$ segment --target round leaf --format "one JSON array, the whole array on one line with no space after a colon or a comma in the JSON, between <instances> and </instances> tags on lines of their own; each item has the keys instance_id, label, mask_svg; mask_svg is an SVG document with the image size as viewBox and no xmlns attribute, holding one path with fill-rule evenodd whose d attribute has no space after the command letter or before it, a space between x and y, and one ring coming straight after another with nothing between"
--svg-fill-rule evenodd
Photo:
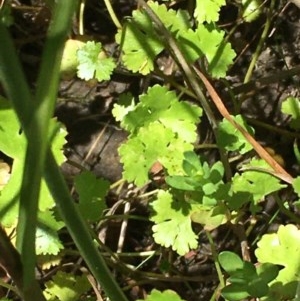
<instances>
[{"instance_id":1,"label":"round leaf","mask_svg":"<svg viewBox=\"0 0 300 301\"><path fill-rule=\"evenodd\" d=\"M224 270L230 274L231 274L240 269L243 269L244 263L240 257L236 254L232 252L226 251L222 252L221 252L218 257L220 263Z\"/></svg>"}]
</instances>

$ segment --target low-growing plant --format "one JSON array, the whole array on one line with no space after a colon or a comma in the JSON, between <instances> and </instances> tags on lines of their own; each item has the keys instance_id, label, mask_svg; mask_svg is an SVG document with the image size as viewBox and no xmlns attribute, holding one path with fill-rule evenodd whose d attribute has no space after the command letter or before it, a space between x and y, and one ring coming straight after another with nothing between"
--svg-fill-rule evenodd
<instances>
[{"instance_id":1,"label":"low-growing plant","mask_svg":"<svg viewBox=\"0 0 300 301\"><path fill-rule=\"evenodd\" d=\"M92 288L84 273L79 276L59 270L46 284L43 293L38 285L34 273L36 262L49 268L61 260L65 247L58 234L62 228L67 227L79 251L94 276L111 300L127 300L98 250L99 244L88 226L103 218L106 208L105 199L111 184L87 171L75 176L74 187L78 195L78 203L74 202L58 168L64 160L63 149L66 133L62 125L52 118L59 76L76 76L84 80L95 79L99 81L109 80L115 69L121 66L131 72L144 76L154 73L163 74L157 58L167 53L176 64L188 86L175 85L172 76L164 75L168 84L154 84L137 97L127 94L122 95L112 110L113 117L128 134L128 139L119 148L120 159L123 166L123 180L142 188L152 181L151 168L158 163L163 174L163 181L149 199L150 219L155 243L182 256L199 247L199 236L194 227L198 223L209 238L220 284L217 290L227 300L241 300L249 297L264 300L297 300L299 288L299 262L298 253L300 241L299 231L295 225L300 219L285 207L288 200L280 199L279 192L288 187L293 190L295 196L300 197L300 177L292 178L255 140L255 131L240 114L231 116L207 78L224 78L236 55L224 32L217 24L221 7L227 4L222 0L195 1L193 13L183 9L174 10L158 1L140 2L139 6L118 30L115 38L120 50L120 59L109 56L99 41L80 42L68 39L63 53L63 47L74 10L73 3L56 3L35 93L31 93L24 77L4 21L0 21L0 43L8 47L0 49L0 79L8 98L0 97L0 151L12 160L11 171L0 163L0 208L1 224L7 233L0 231L0 247L6 250L0 262L14 280L17 288L14 292L25 300L78 300ZM281 212L291 219L290 225L280 225L277 232L260 236L252 259L225 250L216 250L210 233L222 225L236 229L248 211L253 217L261 211L261 206L268 195L273 195ZM208 117L220 155L214 162L198 151L198 128L202 126L203 114ZM291 128L298 130L300 126L300 112L299 99L290 96L282 103L282 113L289 115ZM169 290L161 292L155 289L146 298L150 301L181 299L176 292ZM241 11L247 22L252 20L250 10L257 11L261 9L257 1L243 1ZM218 121L200 85L204 86L224 119ZM231 154L242 156L249 155L249 160L241 162L234 170L228 162ZM16 242L6 239L15 228L17 237ZM13 260L13 266L1 263L6 260ZM295 144L295 157L300 157L298 149ZM15 76L20 82L20 90L16 83ZM258 156L250 156L254 149Z\"/></svg>"}]
</instances>

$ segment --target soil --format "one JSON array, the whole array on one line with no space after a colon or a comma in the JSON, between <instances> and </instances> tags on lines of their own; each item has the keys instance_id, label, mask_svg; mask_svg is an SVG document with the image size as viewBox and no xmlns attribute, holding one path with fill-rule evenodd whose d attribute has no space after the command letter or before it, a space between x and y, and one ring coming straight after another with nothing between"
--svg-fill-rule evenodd
<instances>
[{"instance_id":1,"label":"soil","mask_svg":"<svg viewBox=\"0 0 300 301\"><path fill-rule=\"evenodd\" d=\"M226 77L226 85L224 80L214 81L214 85L229 110L234 113L234 101L242 99L241 112L256 131L256 138L262 145L271 147L283 158L287 171L294 175L299 174L299 166L295 158L292 147L297 133L289 135L282 131L292 132L288 125L288 118L280 112L281 101L290 95L299 96L300 68L300 9L292 3L277 1L272 13L272 22L266 41L263 45L249 82L244 85L244 78L259 43L266 21L270 1L264 1L261 15L254 21L250 23L243 22L238 13L237 1L227 1L227 5L222 9L219 26L231 33L229 39L238 54ZM67 81L61 80L55 115L66 126L68 134L65 152L68 159L62 166L62 170L71 188L74 176L85 168L114 183L122 178L122 170L117 151L119 145L126 140L127 135L113 120L111 113L112 107L122 93L127 92L137 95L144 90L145 84L156 80L153 76L144 77L116 71L110 81L99 83L87 83L76 78ZM130 212L142 218L129 221L122 251L133 252L157 250L159 254L144 262L141 258L122 259L123 264L142 265L136 273L129 274L124 267L118 268L108 261L115 270L119 282L126 292L130 300L143 299L152 288L163 289L173 289L186 301L209 300L218 284L218 280L210 246L205 235L195 226L199 233L200 247L180 258L170 250L162 250L154 244L151 233L151 224L147 219L149 214L146 202L141 202L137 196L142 192L150 191L153 187L145 187L143 191L136 190L127 184L121 189L114 189L107 198L107 204L118 213L124 212L123 200L131 200ZM51 14L50 9L41 1L12 1L15 22L10 28L30 85L34 88L45 36ZM85 27L86 34L101 42L111 53L117 53L114 38L116 30L102 1L86 0ZM241 254L239 229L229 229L222 225L212 233L217 250L234 250ZM274 200L270 197L264 204L263 214L258 219L256 229L249 239L249 243L261 234L276 229L277 225L285 221L286 217L280 216L269 225L265 215L270 216L274 210ZM98 236L115 252L120 233L121 220L116 220L107 224ZM113 4L119 19L125 19L136 6L136 1L114 0ZM211 131L204 120L199 130L200 141L213 142ZM186 7L189 1L172 1L173 9ZM70 37L74 37L79 33L75 19ZM216 152L207 150L205 154L213 161L216 156ZM246 216L245 225L249 224L250 216Z\"/></svg>"}]
</instances>

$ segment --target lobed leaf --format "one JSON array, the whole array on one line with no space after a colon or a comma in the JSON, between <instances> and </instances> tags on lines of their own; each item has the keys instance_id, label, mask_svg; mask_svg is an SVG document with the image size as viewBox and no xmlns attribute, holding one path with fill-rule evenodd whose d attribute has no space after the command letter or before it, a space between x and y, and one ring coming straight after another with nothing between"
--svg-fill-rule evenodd
<instances>
[{"instance_id":1,"label":"lobed leaf","mask_svg":"<svg viewBox=\"0 0 300 301\"><path fill-rule=\"evenodd\" d=\"M228 204L231 209L236 210L240 208L244 203L250 202L251 207L250 207L253 211L257 210L257 204L262 201L263 201L265 197L271 193L279 190L286 186L286 185L281 184L279 179L269 173L258 170L255 170L255 168L264 170L268 170L269 166L264 160L258 159L252 159L249 163L244 165L244 167L250 169L245 171L241 174L236 173L232 179L232 184L229 191ZM254 170L250 170L253 168Z\"/></svg>"},{"instance_id":2,"label":"lobed leaf","mask_svg":"<svg viewBox=\"0 0 300 301\"><path fill-rule=\"evenodd\" d=\"M198 23L209 22L207 23L213 22L217 22L219 19L219 13L221 6L225 5L227 1L223 0L196 0L196 6L194 12L194 16L196 19Z\"/></svg>"},{"instance_id":3,"label":"lobed leaf","mask_svg":"<svg viewBox=\"0 0 300 301\"><path fill-rule=\"evenodd\" d=\"M232 49L230 44L226 42L224 38L225 32L215 28L216 27L201 24L194 30L190 29L184 32L181 32L179 36L179 40L182 49L186 56L189 61L193 63L198 59L204 57L207 59L208 65L208 71L213 77L217 78L224 77L230 64L232 64L236 53Z\"/></svg>"},{"instance_id":4,"label":"lobed leaf","mask_svg":"<svg viewBox=\"0 0 300 301\"><path fill-rule=\"evenodd\" d=\"M283 266L275 280L270 283L270 292L266 300L279 300L280 295L280 300L284 299L288 300L295 297L297 286L299 280L300 266L299 254L300 244L300 232L295 225L289 224L285 226L280 224L277 233L269 234L265 234L258 243L258 247L255 251L255 254L259 262L264 263L271 263L277 265Z\"/></svg>"},{"instance_id":5,"label":"lobed leaf","mask_svg":"<svg viewBox=\"0 0 300 301\"><path fill-rule=\"evenodd\" d=\"M175 292L171 290L166 290L162 292L159 291L155 289L153 289L149 295L144 299L143 300L148 301L171 301L169 300L176 301L183 301L185 300L181 299L179 295ZM139 299L136 301L143 301L141 300L143 299Z\"/></svg>"},{"instance_id":6,"label":"lobed leaf","mask_svg":"<svg viewBox=\"0 0 300 301\"><path fill-rule=\"evenodd\" d=\"M37 255L47 255L45 254L54 255L58 255L59 251L63 249L63 246L58 236L58 231L64 226L64 222L58 222L54 217L50 211L44 212L38 212L38 221L36 235L36 251Z\"/></svg>"},{"instance_id":7,"label":"lobed leaf","mask_svg":"<svg viewBox=\"0 0 300 301\"><path fill-rule=\"evenodd\" d=\"M105 197L108 192L110 187L110 183L103 179L97 179L93 173L89 171L85 171L75 177L74 185L77 192L79 196L78 208L83 217L89 222L96 222L102 216L103 212L107 207L105 201Z\"/></svg>"},{"instance_id":8,"label":"lobed leaf","mask_svg":"<svg viewBox=\"0 0 300 301\"><path fill-rule=\"evenodd\" d=\"M131 133L127 142L121 145L119 152L124 168L123 176L126 180L135 182L138 186L144 185L148 179L148 173L153 164L157 161L165 167L169 174L182 174L182 163L185 152L193 149L193 144L197 138L196 127L202 112L200 108L183 101L179 102L175 93L167 90L166 87L155 85L149 89L145 95L140 96L140 101L137 105L127 104L127 107L123 105L116 105L113 112L115 116L122 116L121 126Z\"/></svg>"},{"instance_id":9,"label":"lobed leaf","mask_svg":"<svg viewBox=\"0 0 300 301\"><path fill-rule=\"evenodd\" d=\"M18 199L23 173L23 167L27 141L22 131L17 117L9 101L2 97L0 97L0 151L1 151L13 160L13 164L10 178L8 182L0 192L0 213L2 211L1 222L4 227L9 227L13 225L18 215ZM65 138L66 132L59 123L54 118L50 124L50 133L49 138L51 142L51 149L59 165L65 160L63 153L63 146L66 142ZM44 211L53 207L54 203L53 199L44 181L42 181L39 203L39 210Z\"/></svg>"},{"instance_id":10,"label":"lobed leaf","mask_svg":"<svg viewBox=\"0 0 300 301\"><path fill-rule=\"evenodd\" d=\"M47 300L49 300L72 301L81 299L80 297L90 289L91 285L85 275L79 276L75 276L72 274L59 271L52 277L52 280L45 282L46 289L44 292L46 296Z\"/></svg>"},{"instance_id":11,"label":"lobed leaf","mask_svg":"<svg viewBox=\"0 0 300 301\"><path fill-rule=\"evenodd\" d=\"M242 134L242 133L235 128L228 120L224 119L219 125L218 130L218 144L222 147L229 151L237 151L242 154L246 153L253 149L252 146ZM248 126L241 115L233 116L231 117L250 134L254 136L254 130Z\"/></svg>"},{"instance_id":12,"label":"lobed leaf","mask_svg":"<svg viewBox=\"0 0 300 301\"><path fill-rule=\"evenodd\" d=\"M151 205L153 212L151 219L155 224L152 228L154 233L153 235L155 242L165 247L170 247L180 255L186 254L189 250L198 247L197 235L193 231L191 225L191 220L190 215L193 209L191 205L184 201L180 200L175 200L171 194L167 191L159 190L156 200L151 203Z\"/></svg>"},{"instance_id":13,"label":"lobed leaf","mask_svg":"<svg viewBox=\"0 0 300 301\"><path fill-rule=\"evenodd\" d=\"M105 53L102 49L102 45L100 42L96 43L93 41L89 41L77 51L77 58L78 62L77 71L77 75L80 79L89 80L95 78L99 81L109 80L114 69L116 65L114 61L111 57L107 57Z\"/></svg>"}]
</instances>

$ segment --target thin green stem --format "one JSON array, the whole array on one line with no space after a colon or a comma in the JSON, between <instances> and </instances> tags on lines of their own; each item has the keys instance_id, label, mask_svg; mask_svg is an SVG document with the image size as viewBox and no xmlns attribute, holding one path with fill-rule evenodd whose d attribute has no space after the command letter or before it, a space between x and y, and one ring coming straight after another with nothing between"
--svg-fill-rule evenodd
<instances>
[{"instance_id":1,"label":"thin green stem","mask_svg":"<svg viewBox=\"0 0 300 301\"><path fill-rule=\"evenodd\" d=\"M77 6L73 2L65 1L59 1L47 44L45 50L38 85L35 103L31 96L19 63L11 40L5 27L0 23L0 43L6 47L0 47L0 78L3 83L9 97L12 101L27 139L31 145L29 149L34 151L35 157L40 162L38 167L36 161L32 162L32 157L27 158L27 165L30 161L32 169L38 169L38 172L34 171L35 176L34 185L29 174L30 168L27 169L24 175L24 184L29 192L31 189L40 190L36 185L40 180L40 170L43 166L43 152L48 149L45 171L47 183L57 203L58 208L81 254L95 277L111 300L128 301L112 276L91 238L88 229L77 210L51 152L48 148L48 124L53 111L58 81L58 70L67 26L58 24L65 20L71 20L73 8ZM22 287L25 296L23 300L39 301L44 299L38 284L33 277L35 252L31 244L29 247L32 253L25 250L26 238L30 237L30 244L35 236L35 223L37 208L37 200L36 193L29 196L36 199L31 199L29 204L23 201L22 210L22 219L19 223L19 243L24 267L24 277L30 276L30 282L27 278L26 288ZM30 263L24 264L27 260L25 253L30 259ZM34 226L30 234L28 230ZM37 125L37 130L31 124ZM33 144L39 141L35 148ZM20 229L22 224L26 229ZM27 191L24 187L23 194ZM33 208L35 211L27 211ZM28 219L34 219L30 223ZM36 107L34 111L33 103ZM44 137L40 137L45 133ZM43 144L41 148L40 142Z\"/></svg>"},{"instance_id":2,"label":"thin green stem","mask_svg":"<svg viewBox=\"0 0 300 301\"><path fill-rule=\"evenodd\" d=\"M205 231L206 234L209 242L210 244L211 250L215 265L218 276L220 283L221 288L225 287L225 283L221 268L218 260L218 256L213 240L211 235L209 231Z\"/></svg>"},{"instance_id":3,"label":"thin green stem","mask_svg":"<svg viewBox=\"0 0 300 301\"><path fill-rule=\"evenodd\" d=\"M91 238L90 232L78 211L73 200L70 195L68 189L52 154L48 152L45 168L45 179L50 190L56 202L57 207L73 239L89 268L97 280L102 286L105 292L110 299L110 300L127 301L125 296L113 277L104 260L97 249L96 246Z\"/></svg>"},{"instance_id":4,"label":"thin green stem","mask_svg":"<svg viewBox=\"0 0 300 301\"><path fill-rule=\"evenodd\" d=\"M23 267L24 282L23 286L24 300L32 300L32 285L36 283L35 278L35 267L36 263L35 248L35 236L37 220L38 203L39 197L41 180L44 168L44 163L48 146L48 136L50 120L53 115L59 78L59 72L64 43L71 25L71 19L75 11L76 3L72 2L58 1L54 10L53 19L48 31L47 38L42 58L42 63L37 83L37 87L31 119L27 127L23 129L26 133L28 143L26 153L25 164L20 196L19 219L17 227L17 248L20 250ZM43 300L43 294L38 299Z\"/></svg>"},{"instance_id":5,"label":"thin green stem","mask_svg":"<svg viewBox=\"0 0 300 301\"><path fill-rule=\"evenodd\" d=\"M117 28L117 29L121 30L122 28L122 26L119 20L116 15L112 6L110 0L104 0L104 2L111 18L113 22Z\"/></svg>"},{"instance_id":6,"label":"thin green stem","mask_svg":"<svg viewBox=\"0 0 300 301\"><path fill-rule=\"evenodd\" d=\"M21 252L21 266L19 272L22 275L12 275L18 284L19 289L21 294L25 300L45 300L40 289L38 284L35 279L35 237L36 215L36 211L29 211L36 207L39 190L39 183L41 175L41 169L36 172L35 169L31 175L31 168L25 167L20 196L23 203L20 207L20 211L22 211L22 219L29 219L23 226L27 229L22 229L23 234L29 233L27 244L29 250L26 250L26 257L22 252L22 247L20 248ZM11 39L4 25L0 21L0 44L5 46L0 48L0 79L22 123L24 131L26 131L28 137L32 137L36 131L31 132L30 111L33 103L33 99L30 93L23 73ZM31 164L33 170L37 161L31 159L33 154L27 154L27 164ZM26 149L29 151L35 150L32 145ZM33 141L41 141L38 139L33 138ZM24 203L28 202L28 208ZM22 279L20 283L17 279ZM31 185L38 185L37 187Z\"/></svg>"},{"instance_id":7,"label":"thin green stem","mask_svg":"<svg viewBox=\"0 0 300 301\"><path fill-rule=\"evenodd\" d=\"M250 64L244 79L244 84L250 81L255 66L262 49L263 46L268 35L269 30L271 25L271 12L272 12L274 8L275 2L276 1L272 0L271 3L267 17L267 18L263 32L256 48L255 52L252 57Z\"/></svg>"},{"instance_id":8,"label":"thin green stem","mask_svg":"<svg viewBox=\"0 0 300 301\"><path fill-rule=\"evenodd\" d=\"M79 28L78 30L80 35L84 35L84 14L85 4L85 0L81 0L80 2L79 11L79 16L78 20L79 18L78 24L79 22Z\"/></svg>"}]
</instances>

